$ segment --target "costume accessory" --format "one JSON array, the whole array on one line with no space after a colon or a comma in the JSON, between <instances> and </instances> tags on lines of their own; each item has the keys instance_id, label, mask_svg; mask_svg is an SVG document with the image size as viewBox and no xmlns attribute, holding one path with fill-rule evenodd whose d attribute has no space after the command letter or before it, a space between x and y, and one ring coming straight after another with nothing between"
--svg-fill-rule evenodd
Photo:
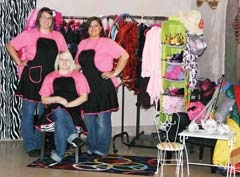
<instances>
[{"instance_id":1,"label":"costume accessory","mask_svg":"<svg viewBox=\"0 0 240 177\"><path fill-rule=\"evenodd\" d=\"M117 74L114 70L113 75L114 76L115 76L116 78Z\"/></svg>"},{"instance_id":2,"label":"costume accessory","mask_svg":"<svg viewBox=\"0 0 240 177\"><path fill-rule=\"evenodd\" d=\"M179 20L184 24L186 28L189 32L191 34L195 34L199 35L203 34L203 21L201 15L202 14L198 11L196 10L192 10L187 13L185 12L181 12L180 10L179 15Z\"/></svg>"},{"instance_id":3,"label":"costume accessory","mask_svg":"<svg viewBox=\"0 0 240 177\"><path fill-rule=\"evenodd\" d=\"M207 46L202 36L196 35L191 35L190 33L189 38L189 44L191 53L192 53L199 56L202 55L205 50Z\"/></svg>"}]
</instances>

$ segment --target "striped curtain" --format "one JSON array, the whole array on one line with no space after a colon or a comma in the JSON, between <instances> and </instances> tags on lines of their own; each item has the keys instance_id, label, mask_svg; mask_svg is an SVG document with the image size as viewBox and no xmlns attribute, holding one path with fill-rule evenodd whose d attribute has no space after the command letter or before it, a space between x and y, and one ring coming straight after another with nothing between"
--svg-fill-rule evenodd
<instances>
[{"instance_id":1,"label":"striped curtain","mask_svg":"<svg viewBox=\"0 0 240 177\"><path fill-rule=\"evenodd\" d=\"M14 96L14 92L16 88L18 82L18 78L16 72L16 68L13 62L7 52L5 45L14 37L20 33L23 29L25 25L25 20L32 9L36 8L36 0L0 0L0 61L0 139L21 139L20 130L20 119L21 99Z\"/></svg>"}]
</instances>

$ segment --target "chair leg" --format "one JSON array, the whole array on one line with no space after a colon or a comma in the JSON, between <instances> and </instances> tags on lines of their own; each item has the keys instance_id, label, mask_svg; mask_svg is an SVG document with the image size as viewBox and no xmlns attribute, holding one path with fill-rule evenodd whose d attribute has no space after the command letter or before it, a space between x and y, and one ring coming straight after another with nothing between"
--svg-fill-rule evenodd
<instances>
[{"instance_id":1,"label":"chair leg","mask_svg":"<svg viewBox=\"0 0 240 177\"><path fill-rule=\"evenodd\" d=\"M41 149L40 156L40 160L43 160L44 156L45 146L45 135L46 137L45 132L41 132Z\"/></svg>"},{"instance_id":2,"label":"chair leg","mask_svg":"<svg viewBox=\"0 0 240 177\"><path fill-rule=\"evenodd\" d=\"M79 161L79 147L75 147L75 163L77 164Z\"/></svg>"},{"instance_id":3,"label":"chair leg","mask_svg":"<svg viewBox=\"0 0 240 177\"><path fill-rule=\"evenodd\" d=\"M204 149L204 145L200 145L199 148L199 160L202 161L203 157Z\"/></svg>"},{"instance_id":4,"label":"chair leg","mask_svg":"<svg viewBox=\"0 0 240 177\"><path fill-rule=\"evenodd\" d=\"M212 163L212 160L214 152L214 147L211 147L210 150L210 159ZM215 174L217 169L217 167L212 166L211 169L211 174Z\"/></svg>"},{"instance_id":5,"label":"chair leg","mask_svg":"<svg viewBox=\"0 0 240 177\"><path fill-rule=\"evenodd\" d=\"M186 160L187 172L187 176L189 177L190 173L189 167L188 154L186 144L184 148L185 152Z\"/></svg>"}]
</instances>

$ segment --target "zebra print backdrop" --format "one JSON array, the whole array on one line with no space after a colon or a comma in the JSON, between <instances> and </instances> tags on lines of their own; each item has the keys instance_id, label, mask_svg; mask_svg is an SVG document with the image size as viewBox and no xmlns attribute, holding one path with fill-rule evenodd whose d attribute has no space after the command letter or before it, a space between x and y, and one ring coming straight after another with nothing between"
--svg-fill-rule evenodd
<instances>
[{"instance_id":1,"label":"zebra print backdrop","mask_svg":"<svg viewBox=\"0 0 240 177\"><path fill-rule=\"evenodd\" d=\"M15 36L20 33L23 29L25 24L25 20L32 9L36 8L36 0L0 0L0 139L21 139L20 130L20 117L21 99L14 96L14 90L16 89L16 85L18 81L18 78L16 74L16 68L13 62L10 58L6 50L5 45Z\"/></svg>"}]
</instances>

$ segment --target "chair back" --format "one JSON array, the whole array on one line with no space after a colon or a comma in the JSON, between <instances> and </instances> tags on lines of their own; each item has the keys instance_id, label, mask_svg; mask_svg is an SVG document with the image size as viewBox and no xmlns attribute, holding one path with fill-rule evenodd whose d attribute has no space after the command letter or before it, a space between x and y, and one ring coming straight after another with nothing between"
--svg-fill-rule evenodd
<instances>
[{"instance_id":1,"label":"chair back","mask_svg":"<svg viewBox=\"0 0 240 177\"><path fill-rule=\"evenodd\" d=\"M155 124L158 137L160 143L163 142L174 142L178 141L178 133L182 130L186 128L181 126L181 116L179 115L183 113L171 113L159 112L155 117ZM187 122L186 124L188 124Z\"/></svg>"}]
</instances>

